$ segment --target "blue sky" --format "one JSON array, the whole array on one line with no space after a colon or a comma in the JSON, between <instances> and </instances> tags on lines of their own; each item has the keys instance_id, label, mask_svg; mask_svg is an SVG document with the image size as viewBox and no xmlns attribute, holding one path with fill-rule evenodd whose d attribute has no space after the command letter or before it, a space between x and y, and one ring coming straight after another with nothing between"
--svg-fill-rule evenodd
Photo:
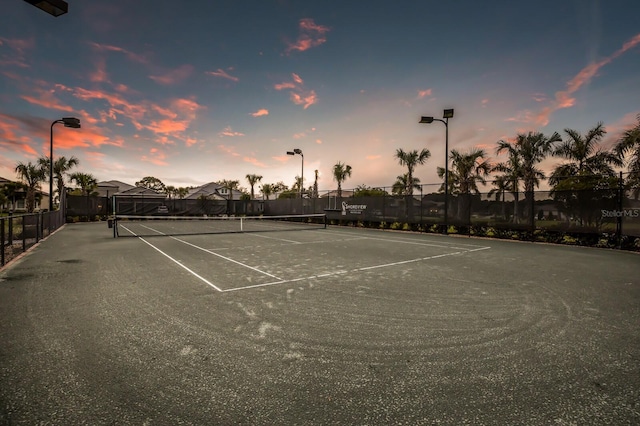
<instances>
[{"instance_id":1,"label":"blue sky","mask_svg":"<svg viewBox=\"0 0 640 426\"><path fill-rule=\"evenodd\" d=\"M640 111L640 27L637 21L640 5L636 0L582 1L418 1L215 1L111 0L107 2L69 0L69 14L54 18L21 0L12 0L0 16L0 176L12 179L17 161L33 161L48 152L51 121L68 116L80 117L82 130L54 127L54 155L80 158L78 170L91 173L99 180L119 180L131 183L151 175L172 186L191 186L224 179L236 179L247 188L246 174L263 175L262 182L292 184L301 171L301 156L289 157L285 152L299 147L304 153L305 186L313 185L313 170L320 171L319 188L334 189L331 167L339 161L351 165L354 173L342 186L391 186L405 171L393 157L396 150L430 149L432 157L415 171L422 183L438 183L436 167L444 165L444 125L417 124L422 114L440 117L444 108L455 108L455 117L450 120L450 149L484 148L495 162L495 142L528 131L552 132L570 128L585 132L602 120L608 132L606 145L614 143L620 132L634 124ZM549 159L544 166L549 169L561 160Z\"/></svg>"}]
</instances>

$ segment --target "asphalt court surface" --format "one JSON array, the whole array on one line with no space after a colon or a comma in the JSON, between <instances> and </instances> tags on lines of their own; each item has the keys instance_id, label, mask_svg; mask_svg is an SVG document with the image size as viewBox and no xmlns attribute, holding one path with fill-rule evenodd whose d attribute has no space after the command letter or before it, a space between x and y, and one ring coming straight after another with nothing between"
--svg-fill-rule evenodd
<instances>
[{"instance_id":1,"label":"asphalt court surface","mask_svg":"<svg viewBox=\"0 0 640 426\"><path fill-rule=\"evenodd\" d=\"M393 236L376 235L360 236L335 230L321 229L298 231L178 236L151 238L140 237L139 239L175 264L218 291L235 291L307 280L315 280L336 275L356 274L369 270L376 270L382 275L387 268L399 268L410 263L431 261L448 256L458 256L491 248L485 245L455 241L427 242L404 237L400 234Z\"/></svg>"},{"instance_id":2,"label":"asphalt court surface","mask_svg":"<svg viewBox=\"0 0 640 426\"><path fill-rule=\"evenodd\" d=\"M248 425L337 424L560 424L640 424L640 257L636 253L565 246L340 227L325 230L114 239L104 223L68 224L0 272L0 424L193 424Z\"/></svg>"}]
</instances>

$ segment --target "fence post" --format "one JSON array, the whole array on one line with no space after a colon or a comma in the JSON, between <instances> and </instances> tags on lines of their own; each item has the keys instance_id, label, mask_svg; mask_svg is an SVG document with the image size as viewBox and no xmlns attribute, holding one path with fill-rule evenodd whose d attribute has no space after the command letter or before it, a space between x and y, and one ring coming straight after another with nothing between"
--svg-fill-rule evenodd
<instances>
[{"instance_id":1,"label":"fence post","mask_svg":"<svg viewBox=\"0 0 640 426\"><path fill-rule=\"evenodd\" d=\"M14 212L10 211L8 217L8 245L11 246L13 245L13 213Z\"/></svg>"},{"instance_id":2,"label":"fence post","mask_svg":"<svg viewBox=\"0 0 640 426\"><path fill-rule=\"evenodd\" d=\"M0 217L0 239L1 243L0 252L0 266L4 266L5 262L5 248L6 250L5 241L5 219L4 217Z\"/></svg>"},{"instance_id":3,"label":"fence post","mask_svg":"<svg viewBox=\"0 0 640 426\"><path fill-rule=\"evenodd\" d=\"M619 212L623 212L624 189L624 185L623 172L621 171L619 172L618 191L618 208ZM622 234L623 218L621 214L617 215L616 232L617 236L616 234L618 245L619 250L622 244Z\"/></svg>"}]
</instances>

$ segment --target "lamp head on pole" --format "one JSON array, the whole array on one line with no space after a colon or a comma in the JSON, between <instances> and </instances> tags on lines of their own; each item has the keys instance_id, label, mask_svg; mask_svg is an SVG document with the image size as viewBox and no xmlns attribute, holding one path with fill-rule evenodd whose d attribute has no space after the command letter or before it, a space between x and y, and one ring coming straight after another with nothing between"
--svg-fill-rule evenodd
<instances>
[{"instance_id":1,"label":"lamp head on pole","mask_svg":"<svg viewBox=\"0 0 640 426\"><path fill-rule=\"evenodd\" d=\"M294 153L297 154L302 155L302 153L301 149L296 148L295 150L294 148Z\"/></svg>"},{"instance_id":2,"label":"lamp head on pole","mask_svg":"<svg viewBox=\"0 0 640 426\"><path fill-rule=\"evenodd\" d=\"M420 121L418 122L420 123L424 123L429 124L433 122L434 120L435 119L431 116L422 116Z\"/></svg>"},{"instance_id":3,"label":"lamp head on pole","mask_svg":"<svg viewBox=\"0 0 640 426\"><path fill-rule=\"evenodd\" d=\"M454 109L445 109L443 113L443 118L452 118L454 115Z\"/></svg>"},{"instance_id":4,"label":"lamp head on pole","mask_svg":"<svg viewBox=\"0 0 640 426\"><path fill-rule=\"evenodd\" d=\"M62 0L24 0L27 2L53 16L57 17L64 14L68 12L68 5L66 1Z\"/></svg>"},{"instance_id":5,"label":"lamp head on pole","mask_svg":"<svg viewBox=\"0 0 640 426\"><path fill-rule=\"evenodd\" d=\"M295 155L295 153L291 151L287 151L286 153L287 155L291 155L291 156Z\"/></svg>"},{"instance_id":6,"label":"lamp head on pole","mask_svg":"<svg viewBox=\"0 0 640 426\"><path fill-rule=\"evenodd\" d=\"M66 117L61 119L61 121L64 125L65 127L76 128L81 128L80 120L78 118L72 117Z\"/></svg>"}]
</instances>

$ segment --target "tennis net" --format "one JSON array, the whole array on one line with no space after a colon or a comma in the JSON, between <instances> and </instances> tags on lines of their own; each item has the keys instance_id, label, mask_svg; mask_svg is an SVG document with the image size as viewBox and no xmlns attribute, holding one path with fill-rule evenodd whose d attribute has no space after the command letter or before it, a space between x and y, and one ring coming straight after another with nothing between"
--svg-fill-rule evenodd
<instances>
[{"instance_id":1,"label":"tennis net","mask_svg":"<svg viewBox=\"0 0 640 426\"><path fill-rule=\"evenodd\" d=\"M143 216L121 215L114 217L114 237L124 237L128 236L139 237L193 235L231 233L288 231L295 230L314 230L326 228L326 214L308 214L301 215L261 216L235 217L161 216Z\"/></svg>"}]
</instances>

